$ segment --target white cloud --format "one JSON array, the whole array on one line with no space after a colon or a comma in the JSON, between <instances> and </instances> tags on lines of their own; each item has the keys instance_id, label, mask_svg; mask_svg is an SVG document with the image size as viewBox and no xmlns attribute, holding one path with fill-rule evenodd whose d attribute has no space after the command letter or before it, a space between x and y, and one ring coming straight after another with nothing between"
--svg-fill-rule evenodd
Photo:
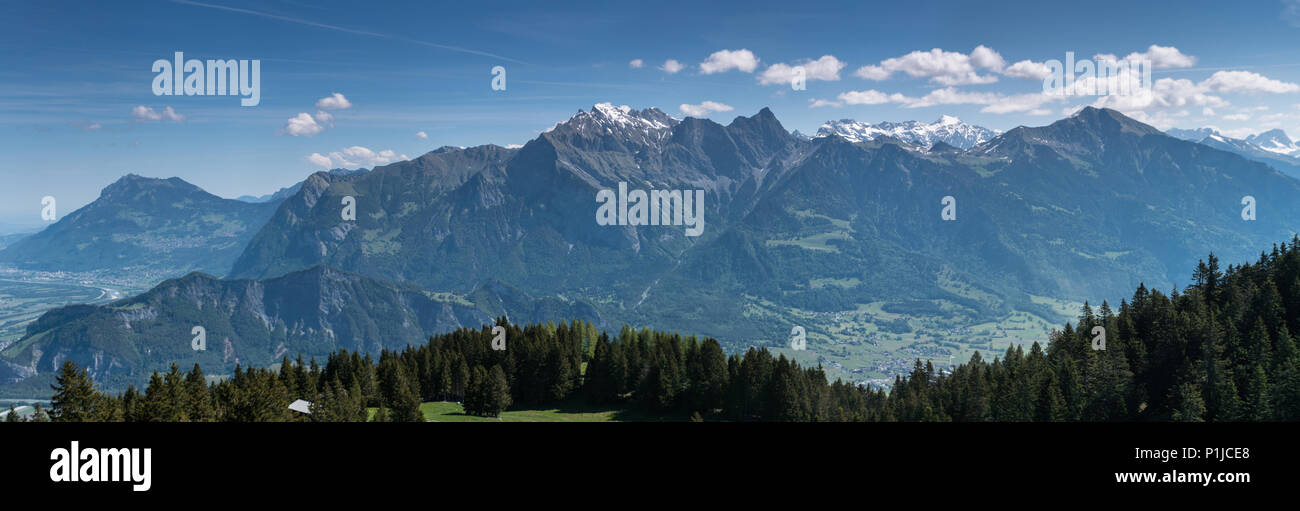
<instances>
[{"instance_id":1,"label":"white cloud","mask_svg":"<svg viewBox=\"0 0 1300 511\"><path fill-rule=\"evenodd\" d=\"M409 159L406 154L398 154L391 150L374 151L362 146L352 146L324 155L317 153L313 153L305 158L311 163L326 168L353 168L372 167Z\"/></svg>"},{"instance_id":2,"label":"white cloud","mask_svg":"<svg viewBox=\"0 0 1300 511\"><path fill-rule=\"evenodd\" d=\"M734 69L751 74L757 67L759 60L748 48L738 50L722 50L715 52L699 65L702 74L711 74L729 71Z\"/></svg>"},{"instance_id":3,"label":"white cloud","mask_svg":"<svg viewBox=\"0 0 1300 511\"><path fill-rule=\"evenodd\" d=\"M1222 119L1232 121L1244 121L1249 119L1251 115L1243 113L1237 114L1230 114L1221 116Z\"/></svg>"},{"instance_id":4,"label":"white cloud","mask_svg":"<svg viewBox=\"0 0 1300 511\"><path fill-rule=\"evenodd\" d=\"M803 67L806 80L838 81L840 77L839 72L847 65L832 55L825 55L815 60L807 59L792 66L784 63L773 64L763 71L758 78L760 84L764 85L777 84L790 84L796 76L797 69Z\"/></svg>"},{"instance_id":5,"label":"white cloud","mask_svg":"<svg viewBox=\"0 0 1300 511\"><path fill-rule=\"evenodd\" d=\"M428 134L422 131L419 131L414 135L418 138L423 140L427 140L428 138Z\"/></svg>"},{"instance_id":6,"label":"white cloud","mask_svg":"<svg viewBox=\"0 0 1300 511\"><path fill-rule=\"evenodd\" d=\"M839 107L844 105L840 102L831 100L821 99L810 99L809 102L810 103L809 108L832 107Z\"/></svg>"},{"instance_id":7,"label":"white cloud","mask_svg":"<svg viewBox=\"0 0 1300 511\"><path fill-rule=\"evenodd\" d=\"M1044 104L1059 100L1060 98L1037 93L1027 93L997 97L980 111L986 113L998 114L1026 112L1032 115L1045 115L1051 111L1040 107Z\"/></svg>"},{"instance_id":8,"label":"white cloud","mask_svg":"<svg viewBox=\"0 0 1300 511\"><path fill-rule=\"evenodd\" d=\"M283 132L291 136L305 136L310 137L324 131L325 127L318 123L316 119L304 112L288 120Z\"/></svg>"},{"instance_id":9,"label":"white cloud","mask_svg":"<svg viewBox=\"0 0 1300 511\"><path fill-rule=\"evenodd\" d=\"M331 168L332 162L330 158L326 156L322 155L318 153L313 153L306 158L311 163L315 165L323 167L327 169Z\"/></svg>"},{"instance_id":10,"label":"white cloud","mask_svg":"<svg viewBox=\"0 0 1300 511\"><path fill-rule=\"evenodd\" d=\"M352 104L343 94L335 92L330 96L318 100L315 104L316 108L324 110L343 109L351 108Z\"/></svg>"},{"instance_id":11,"label":"white cloud","mask_svg":"<svg viewBox=\"0 0 1300 511\"><path fill-rule=\"evenodd\" d=\"M1137 111L1154 109L1184 108L1190 106L1195 106L1216 108L1229 106L1228 102L1221 97L1206 93L1207 89L1187 79L1162 78L1155 81L1150 89L1134 88L1130 94L1114 94L1099 97L1092 106L1113 108L1130 115Z\"/></svg>"},{"instance_id":12,"label":"white cloud","mask_svg":"<svg viewBox=\"0 0 1300 511\"><path fill-rule=\"evenodd\" d=\"M508 149L519 149L523 147L523 144L508 144L504 146L504 147Z\"/></svg>"},{"instance_id":13,"label":"white cloud","mask_svg":"<svg viewBox=\"0 0 1300 511\"><path fill-rule=\"evenodd\" d=\"M975 48L970 55L971 62L976 66L980 68L996 71L1001 71L1006 64L1005 61L999 53L987 47L980 45Z\"/></svg>"},{"instance_id":14,"label":"white cloud","mask_svg":"<svg viewBox=\"0 0 1300 511\"><path fill-rule=\"evenodd\" d=\"M629 68L637 69L638 68L642 68L644 65L644 61L641 59L634 59L628 62Z\"/></svg>"},{"instance_id":15,"label":"white cloud","mask_svg":"<svg viewBox=\"0 0 1300 511\"><path fill-rule=\"evenodd\" d=\"M327 125L332 128L334 119L333 115L329 113L322 110L318 110L314 116L314 120L318 123L323 126Z\"/></svg>"},{"instance_id":16,"label":"white cloud","mask_svg":"<svg viewBox=\"0 0 1300 511\"><path fill-rule=\"evenodd\" d=\"M184 121L185 117L175 112L172 107L168 106L161 112L159 112L150 107L139 105L132 109L132 114L138 121L158 121L167 120L179 122Z\"/></svg>"},{"instance_id":17,"label":"white cloud","mask_svg":"<svg viewBox=\"0 0 1300 511\"><path fill-rule=\"evenodd\" d=\"M886 79L890 76L891 72L879 66L871 65L860 67L854 74L861 78L876 81L882 81Z\"/></svg>"},{"instance_id":18,"label":"white cloud","mask_svg":"<svg viewBox=\"0 0 1300 511\"><path fill-rule=\"evenodd\" d=\"M838 98L840 102L850 105L874 105L895 102L902 102L905 97L901 94L895 93L891 95L875 90L866 90L862 91L850 91L839 94Z\"/></svg>"},{"instance_id":19,"label":"white cloud","mask_svg":"<svg viewBox=\"0 0 1300 511\"><path fill-rule=\"evenodd\" d=\"M1044 63L1027 60L1023 60L1015 63L1003 70L1003 74L1011 77L1038 80L1042 80L1052 75L1051 69Z\"/></svg>"},{"instance_id":20,"label":"white cloud","mask_svg":"<svg viewBox=\"0 0 1300 511\"><path fill-rule=\"evenodd\" d=\"M663 65L658 68L668 74L675 74L683 69L684 69L684 65L678 61L674 59L667 59Z\"/></svg>"},{"instance_id":21,"label":"white cloud","mask_svg":"<svg viewBox=\"0 0 1300 511\"><path fill-rule=\"evenodd\" d=\"M977 68L998 71L1005 63L1000 55L987 47L979 46L972 54L977 54L976 58L959 52L951 52L936 48L926 51L914 51L903 56L884 60L877 65L870 65L857 69L855 75L866 79L880 81L888 78L896 72L902 72L914 78L928 78L931 82L943 85L986 84L996 82L997 76L978 74Z\"/></svg>"},{"instance_id":22,"label":"white cloud","mask_svg":"<svg viewBox=\"0 0 1300 511\"><path fill-rule=\"evenodd\" d=\"M1276 93L1290 93L1300 91L1300 85L1268 78L1256 73L1245 71L1218 71L1200 85L1208 90L1220 92Z\"/></svg>"},{"instance_id":23,"label":"white cloud","mask_svg":"<svg viewBox=\"0 0 1300 511\"><path fill-rule=\"evenodd\" d=\"M1147 51L1142 53L1134 52L1125 57L1125 60L1149 60L1154 68L1175 68L1190 67L1196 64L1198 58L1184 54L1174 47L1164 47L1153 44L1149 47ZM1106 55L1110 60L1114 60L1112 55Z\"/></svg>"},{"instance_id":24,"label":"white cloud","mask_svg":"<svg viewBox=\"0 0 1300 511\"><path fill-rule=\"evenodd\" d=\"M697 105L681 104L679 108L686 115L696 117L702 117L714 112L732 111L734 108L728 105L712 101L705 101Z\"/></svg>"}]
</instances>

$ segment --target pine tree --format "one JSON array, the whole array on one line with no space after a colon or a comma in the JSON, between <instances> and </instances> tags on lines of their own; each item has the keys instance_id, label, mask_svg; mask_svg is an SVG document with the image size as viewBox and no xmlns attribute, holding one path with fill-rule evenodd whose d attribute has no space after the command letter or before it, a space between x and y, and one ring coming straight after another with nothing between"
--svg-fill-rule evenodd
<instances>
[{"instance_id":1,"label":"pine tree","mask_svg":"<svg viewBox=\"0 0 1300 511\"><path fill-rule=\"evenodd\" d=\"M210 422L215 420L215 413L211 394L200 366L196 363L193 368L186 376L184 386L184 394L188 409L187 415L192 422Z\"/></svg>"},{"instance_id":2,"label":"pine tree","mask_svg":"<svg viewBox=\"0 0 1300 511\"><path fill-rule=\"evenodd\" d=\"M1173 391L1174 395L1168 400L1175 405L1170 419L1177 422L1203 422L1206 411L1206 405L1197 386L1188 381L1176 387Z\"/></svg>"},{"instance_id":3,"label":"pine tree","mask_svg":"<svg viewBox=\"0 0 1300 511\"><path fill-rule=\"evenodd\" d=\"M493 366L485 381L485 399L483 411L484 415L492 417L497 417L511 405L512 400L508 380L500 366Z\"/></svg>"},{"instance_id":4,"label":"pine tree","mask_svg":"<svg viewBox=\"0 0 1300 511\"><path fill-rule=\"evenodd\" d=\"M34 403L34 411L31 418L27 421L40 423L47 422L51 422L51 417L39 403Z\"/></svg>"},{"instance_id":5,"label":"pine tree","mask_svg":"<svg viewBox=\"0 0 1300 511\"><path fill-rule=\"evenodd\" d=\"M56 383L50 387L55 391L51 401L52 420L60 422L93 422L106 420L105 399L95 390L93 382L87 372L69 360L64 362L56 376Z\"/></svg>"}]
</instances>

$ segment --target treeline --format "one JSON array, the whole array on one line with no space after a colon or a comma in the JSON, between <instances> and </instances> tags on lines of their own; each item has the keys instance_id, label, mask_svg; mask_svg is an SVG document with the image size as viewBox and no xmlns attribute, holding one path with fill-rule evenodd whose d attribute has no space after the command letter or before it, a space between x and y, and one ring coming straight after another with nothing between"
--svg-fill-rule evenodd
<instances>
[{"instance_id":1,"label":"treeline","mask_svg":"<svg viewBox=\"0 0 1300 511\"><path fill-rule=\"evenodd\" d=\"M1294 238L1289 246L1285 243L1262 255L1256 263L1222 268L1213 254L1198 263L1191 287L1166 294L1140 285L1130 300L1122 300L1117 313L1105 302L1095 311L1085 302L1077 324L1053 333L1046 351L1035 342L1027 354L1018 346L988 364L977 354L950 374L936 376L930 366L917 365L909 377L897 379L890 397L892 419L917 421L1300 421L1300 354L1290 332L1300 329L1300 238ZM1104 334L1104 350L1092 346Z\"/></svg>"},{"instance_id":2,"label":"treeline","mask_svg":"<svg viewBox=\"0 0 1300 511\"><path fill-rule=\"evenodd\" d=\"M143 393L132 387L115 397L99 393L85 371L67 362L58 375L48 418L61 421L422 421L421 401L460 401L469 415L496 416L512 405L531 407L571 403L625 407L664 417L723 420L831 421L1288 421L1300 420L1300 354L1290 332L1300 329L1300 244L1299 237L1260 256L1259 262L1221 269L1213 254L1196 269L1191 287L1167 294L1141 286L1114 311L1105 301L1097 310L1085 303L1078 322L1052 334L1047 348L1016 346L988 363L979 352L949 373L917 360L911 374L896 378L890 393L826 379L822 368L807 368L759 347L728 357L717 341L624 326L614 338L585 322L520 326L498 319L505 332L506 350L492 350L493 328L465 329L431 338L428 344L381 352L377 361L370 356L340 350L324 363L283 360L278 370L237 368L231 377L209 382L199 367L154 375ZM296 398L312 402L310 415L287 408ZM1099 334L1104 334L1105 350L1092 347Z\"/></svg>"}]
</instances>

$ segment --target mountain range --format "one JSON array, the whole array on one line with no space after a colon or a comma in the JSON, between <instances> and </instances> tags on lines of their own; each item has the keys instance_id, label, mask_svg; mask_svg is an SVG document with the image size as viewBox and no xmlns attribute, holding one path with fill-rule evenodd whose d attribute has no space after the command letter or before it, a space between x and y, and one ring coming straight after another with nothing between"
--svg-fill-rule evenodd
<instances>
[{"instance_id":1,"label":"mountain range","mask_svg":"<svg viewBox=\"0 0 1300 511\"><path fill-rule=\"evenodd\" d=\"M1300 223L1300 181L1233 152L1175 138L1112 110L1088 108L1048 126L1016 128L1000 134L945 118L931 125L827 123L815 138L795 137L768 108L724 125L705 119L674 119L661 111L599 104L554 126L517 150L491 145L444 149L361 173L315 172L290 197L268 205L231 201L267 217L247 219L247 245L210 265L226 280L197 274L166 282L144 295L103 306L75 306L50 311L0 355L13 379L43 371L62 358L73 358L109 376L135 377L167 360L191 360L189 329L195 321L213 322L207 327L211 362L266 364L283 352L319 356L337 347L369 349L395 346L460 325L477 325L497 314L548 320L584 318L606 329L626 324L675 329L716 337L733 351L748 345L781 345L794 324L807 327L814 349L834 355L841 340L919 328L918 341L935 339L934 328L963 328L1025 312L1053 320L1065 318L1049 301L1118 300L1140 284L1176 287L1203 254L1214 251L1226 262L1252 259L1277 239L1289 239ZM689 237L681 225L597 225L597 192L621 187L633 190L703 190L703 235ZM44 232L46 250L80 254L77 233L110 227L87 245L118 231L79 211ZM150 201L107 190L90 211L143 211ZM1257 220L1242 220L1242 199L1256 199ZM873 344L854 348L879 355L888 349ZM356 219L343 217L350 197ZM159 190L184 187L166 180Z\"/></svg>"},{"instance_id":2,"label":"mountain range","mask_svg":"<svg viewBox=\"0 0 1300 511\"><path fill-rule=\"evenodd\" d=\"M279 205L272 202L254 204L218 197L178 178L154 179L131 174L106 187L95 201L61 218L44 230L18 240L0 251L0 263L22 269L50 271L88 271L109 269L145 274L179 274L196 271L224 274L252 237Z\"/></svg>"},{"instance_id":3,"label":"mountain range","mask_svg":"<svg viewBox=\"0 0 1300 511\"><path fill-rule=\"evenodd\" d=\"M1206 127L1197 129L1170 129L1165 133L1178 138L1198 142L1212 147L1239 154L1249 159L1267 164L1292 177L1300 178L1300 148L1280 129L1271 130L1248 136L1244 139L1228 137L1213 128Z\"/></svg>"},{"instance_id":4,"label":"mountain range","mask_svg":"<svg viewBox=\"0 0 1300 511\"><path fill-rule=\"evenodd\" d=\"M320 357L339 349L376 353L426 341L429 336L465 327L477 328L505 315L513 320L541 322L560 317L600 317L590 305L553 298L535 299L500 282L490 281L463 295L430 292L408 284L393 284L322 266L317 266L267 280L225 280L199 273L166 281L145 293L106 305L76 305L55 309L28 326L28 336L0 353L0 383L11 383L33 375L56 372L63 361L72 359L108 388L120 388L129 383L140 385L151 370L177 363L185 367L195 363L229 372L237 364L266 367L287 354ZM204 328L205 350L194 350L195 326Z\"/></svg>"},{"instance_id":5,"label":"mountain range","mask_svg":"<svg viewBox=\"0 0 1300 511\"><path fill-rule=\"evenodd\" d=\"M996 137L1001 132L965 123L955 117L945 115L933 123L924 123L916 121L894 122L885 122L874 124L846 119L825 122L814 137L837 136L851 142L869 141L884 136L929 148L939 142L961 149L967 149Z\"/></svg>"}]
</instances>

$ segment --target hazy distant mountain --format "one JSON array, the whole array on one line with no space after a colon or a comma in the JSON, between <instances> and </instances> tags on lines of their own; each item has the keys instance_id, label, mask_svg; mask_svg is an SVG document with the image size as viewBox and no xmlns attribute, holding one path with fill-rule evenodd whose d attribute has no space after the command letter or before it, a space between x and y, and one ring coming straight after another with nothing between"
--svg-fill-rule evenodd
<instances>
[{"instance_id":1,"label":"hazy distant mountain","mask_svg":"<svg viewBox=\"0 0 1300 511\"><path fill-rule=\"evenodd\" d=\"M376 352L426 342L429 336L463 327L477 328L507 314L514 321L541 322L560 317L600 317L588 305L554 298L537 299L497 282L489 282L463 295L431 293L414 286L388 283L322 266L318 266L265 281L223 280L197 273L166 281L142 295L101 306L77 305L51 310L28 327L28 335L0 354L0 383L8 383L38 373L54 372L64 360L72 360L90 371L97 383L118 390L130 382L139 385L154 370L164 370L173 362L185 367L197 362L213 375L231 371L237 363L246 367L273 365L282 355L312 357L320 361L336 349ZM206 350L195 351L192 345L196 325L205 328Z\"/></svg>"},{"instance_id":2,"label":"hazy distant mountain","mask_svg":"<svg viewBox=\"0 0 1300 511\"><path fill-rule=\"evenodd\" d=\"M1273 129L1247 137L1246 140L1266 151L1288 155L1295 155L1300 149L1287 135L1282 129Z\"/></svg>"},{"instance_id":3,"label":"hazy distant mountain","mask_svg":"<svg viewBox=\"0 0 1300 511\"><path fill-rule=\"evenodd\" d=\"M1165 133L1176 138L1196 142L1200 141L1207 137L1214 135L1221 135L1216 129L1208 127L1194 129L1188 129L1172 128L1166 131Z\"/></svg>"},{"instance_id":4,"label":"hazy distant mountain","mask_svg":"<svg viewBox=\"0 0 1300 511\"><path fill-rule=\"evenodd\" d=\"M147 178L131 174L106 187L95 201L58 219L56 223L11 245L0 252L0 262L20 268L53 271L130 270L165 275L179 275L192 271L224 273L254 234L278 207L275 203L253 204L218 197L178 178L163 179Z\"/></svg>"},{"instance_id":5,"label":"hazy distant mountain","mask_svg":"<svg viewBox=\"0 0 1300 511\"><path fill-rule=\"evenodd\" d=\"M32 232L22 232L18 233L6 234L0 235L0 251L8 246L13 244L22 239L33 234Z\"/></svg>"},{"instance_id":6,"label":"hazy distant mountain","mask_svg":"<svg viewBox=\"0 0 1300 511\"><path fill-rule=\"evenodd\" d=\"M871 141L883 135L928 148L939 141L962 149L966 149L996 137L1001 132L961 122L957 117L944 115L938 120L932 123L908 121L898 123L886 122L875 124L844 119L836 121L829 121L822 125L814 137L838 136L852 142Z\"/></svg>"},{"instance_id":7,"label":"hazy distant mountain","mask_svg":"<svg viewBox=\"0 0 1300 511\"><path fill-rule=\"evenodd\" d=\"M278 202L294 195L301 187L303 183L301 181L291 186L282 188L273 193L256 197L248 195L241 196L234 199L245 202L256 203ZM354 169L346 169L338 168L326 171L331 174L346 176L360 174L370 171L364 168Z\"/></svg>"},{"instance_id":8,"label":"hazy distant mountain","mask_svg":"<svg viewBox=\"0 0 1300 511\"><path fill-rule=\"evenodd\" d=\"M1193 130L1181 129L1171 129L1166 131L1169 135L1186 140L1198 142L1212 147L1239 154L1249 159L1265 163L1290 176L1300 178L1300 154L1293 154L1295 146L1282 130L1274 130L1250 136L1245 139L1238 139L1225 136L1214 129L1207 127ZM1267 144L1268 148L1261 146L1259 142Z\"/></svg>"}]
</instances>

